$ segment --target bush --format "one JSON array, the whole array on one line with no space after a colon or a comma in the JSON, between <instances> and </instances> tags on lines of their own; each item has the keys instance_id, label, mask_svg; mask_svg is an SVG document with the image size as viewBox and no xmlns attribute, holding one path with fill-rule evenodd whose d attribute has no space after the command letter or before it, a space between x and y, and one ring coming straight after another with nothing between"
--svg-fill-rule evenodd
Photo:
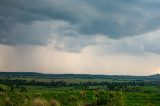
<instances>
[{"instance_id":1,"label":"bush","mask_svg":"<svg viewBox=\"0 0 160 106\"><path fill-rule=\"evenodd\" d=\"M11 101L9 97L8 97L4 99L4 106L13 106L13 102Z\"/></svg>"},{"instance_id":2,"label":"bush","mask_svg":"<svg viewBox=\"0 0 160 106\"><path fill-rule=\"evenodd\" d=\"M50 106L60 106L59 102L57 100L53 99L51 99L50 102Z\"/></svg>"},{"instance_id":3,"label":"bush","mask_svg":"<svg viewBox=\"0 0 160 106\"><path fill-rule=\"evenodd\" d=\"M46 100L38 98L34 99L32 102L32 106L48 106L48 102Z\"/></svg>"},{"instance_id":4,"label":"bush","mask_svg":"<svg viewBox=\"0 0 160 106\"><path fill-rule=\"evenodd\" d=\"M20 92L27 92L27 89L25 87L21 87Z\"/></svg>"}]
</instances>

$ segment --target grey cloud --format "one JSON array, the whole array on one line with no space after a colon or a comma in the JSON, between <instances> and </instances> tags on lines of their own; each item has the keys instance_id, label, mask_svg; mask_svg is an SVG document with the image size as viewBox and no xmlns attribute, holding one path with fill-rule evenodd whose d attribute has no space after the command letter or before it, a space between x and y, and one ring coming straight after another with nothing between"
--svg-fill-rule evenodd
<instances>
[{"instance_id":1,"label":"grey cloud","mask_svg":"<svg viewBox=\"0 0 160 106\"><path fill-rule=\"evenodd\" d=\"M100 38L98 38L103 40L98 41L96 46L98 46L95 48L99 48L99 53L104 53L104 54L108 53L115 54L123 54L140 55L156 54L159 55L160 53L160 45L159 47L160 43L159 41L160 39L160 32L158 29L157 31L149 32L151 33L144 34L137 36L129 37L118 39L114 39L108 38L104 36L100 36Z\"/></svg>"},{"instance_id":2,"label":"grey cloud","mask_svg":"<svg viewBox=\"0 0 160 106\"><path fill-rule=\"evenodd\" d=\"M19 23L15 24L14 28L13 28L7 32L6 33L7 35L12 34L12 36L6 36L1 39L1 43L11 45L33 45L50 46L60 51L75 52L80 52L82 48L83 48L86 46L96 44L93 42L95 42L92 36L82 35L82 34L78 32L78 28L65 21L55 20L50 20L46 21L36 21L31 24L32 25L27 25Z\"/></svg>"},{"instance_id":3,"label":"grey cloud","mask_svg":"<svg viewBox=\"0 0 160 106\"><path fill-rule=\"evenodd\" d=\"M90 2L97 7L96 8L104 13L104 18L105 16L106 20L101 19L97 21L93 21L87 28L83 27L85 30L85 32L93 33L97 33L104 34L111 38L119 38L129 36L138 35L149 32L155 30L159 28L160 22L159 20L160 16L158 13L158 12L160 9L158 6L160 3L159 1L152 1L146 0L148 1L140 0L129 1L127 0L115 0L111 1L101 0L101 2L97 1L90 0L89 2Z\"/></svg>"},{"instance_id":4,"label":"grey cloud","mask_svg":"<svg viewBox=\"0 0 160 106\"><path fill-rule=\"evenodd\" d=\"M95 39L91 38L93 37L82 35L82 37L67 36L63 36L61 37L57 36L56 39L55 38L51 44L52 45L54 45L54 48L60 51L74 52L77 53L82 52L80 51L84 49L83 48L88 46L91 45L96 45Z\"/></svg>"},{"instance_id":5,"label":"grey cloud","mask_svg":"<svg viewBox=\"0 0 160 106\"><path fill-rule=\"evenodd\" d=\"M91 38L98 34L102 34L106 36L111 39L115 39L116 41L125 37L130 37L153 31L158 29L160 24L159 18L160 18L159 12L160 8L160 2L157 0L135 0L131 1L125 0L90 0L59 0L61 1L53 0L0 0L0 43L12 45L30 44L31 45L47 45L50 41L54 42L54 46L59 50L74 51L80 51L84 47L88 45L95 44L94 38ZM117 45L120 48L116 48L123 50L123 45L122 48ZM150 50L157 52L157 49ZM129 47L132 49L133 47Z\"/></svg>"},{"instance_id":6,"label":"grey cloud","mask_svg":"<svg viewBox=\"0 0 160 106\"><path fill-rule=\"evenodd\" d=\"M59 36L63 36L63 33L65 33L65 36L70 35L71 31L73 32L76 31L76 28L68 23L68 22L56 20L52 21L53 20L50 20L46 21L34 21L32 24L28 25L20 23L16 23L13 28L12 28L6 32L6 36L1 36L2 38L0 39L1 43L5 44L18 45L24 44L33 45L47 45L49 41L50 40L54 39L57 35ZM70 34L69 32L70 30Z\"/></svg>"},{"instance_id":7,"label":"grey cloud","mask_svg":"<svg viewBox=\"0 0 160 106\"><path fill-rule=\"evenodd\" d=\"M62 29L64 28L59 28L58 30L61 30L58 32L63 32L65 29L65 32L72 32L69 30L74 30L75 33L71 33L68 35L73 36L77 36L76 33L78 33L79 29L74 29L73 27L77 27L81 21L85 20L85 23L86 21L91 19L86 19L86 15L92 18L92 15L94 19L95 17L93 16L97 16L96 12L94 10L94 13L90 15L91 11L87 11L91 9L93 7L86 3L86 4L80 1L78 1L70 0L69 2L64 0L60 1L48 0L26 0L28 1L15 0L9 1L11 0L1 0L0 7L0 43L7 44L15 45L18 44L32 44L43 45L47 44L51 34L57 31L57 29L53 29L49 26L47 26L45 22L51 21L53 25L52 21L62 21L74 25L72 28ZM42 23L41 24L37 26L34 24L38 22ZM57 24L51 26L55 26L62 23L57 23L59 24ZM83 8L87 10L83 11ZM63 36L61 35L59 34L59 36Z\"/></svg>"}]
</instances>

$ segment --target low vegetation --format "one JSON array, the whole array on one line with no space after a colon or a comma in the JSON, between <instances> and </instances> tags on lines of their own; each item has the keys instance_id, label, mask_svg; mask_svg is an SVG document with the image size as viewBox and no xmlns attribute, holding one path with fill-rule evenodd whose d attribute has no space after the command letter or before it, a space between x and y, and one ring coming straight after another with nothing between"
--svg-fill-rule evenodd
<instances>
[{"instance_id":1,"label":"low vegetation","mask_svg":"<svg viewBox=\"0 0 160 106\"><path fill-rule=\"evenodd\" d=\"M2 76L0 72L0 106L160 106L160 81L158 76L156 74L156 78L149 78L145 77L141 78L122 76L107 76L109 77L104 76L101 78L98 76L93 79L93 76L88 75L88 76L79 75L80 77L75 78L75 76L64 75L64 77L56 77L46 76L42 77L41 75L37 76L35 74L28 76L24 73L16 75L14 72L14 75L7 74Z\"/></svg>"}]
</instances>

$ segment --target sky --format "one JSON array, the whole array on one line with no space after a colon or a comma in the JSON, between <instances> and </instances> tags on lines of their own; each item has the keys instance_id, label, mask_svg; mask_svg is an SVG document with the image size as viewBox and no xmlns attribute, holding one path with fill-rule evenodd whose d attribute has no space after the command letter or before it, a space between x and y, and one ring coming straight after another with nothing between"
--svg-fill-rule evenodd
<instances>
[{"instance_id":1,"label":"sky","mask_svg":"<svg viewBox=\"0 0 160 106\"><path fill-rule=\"evenodd\" d=\"M84 74L95 74L118 75L148 75L160 73L160 16L159 12L160 10L160 0L0 0L0 71L9 72L15 71L24 72L58 73L59 74L65 73Z\"/></svg>"}]
</instances>

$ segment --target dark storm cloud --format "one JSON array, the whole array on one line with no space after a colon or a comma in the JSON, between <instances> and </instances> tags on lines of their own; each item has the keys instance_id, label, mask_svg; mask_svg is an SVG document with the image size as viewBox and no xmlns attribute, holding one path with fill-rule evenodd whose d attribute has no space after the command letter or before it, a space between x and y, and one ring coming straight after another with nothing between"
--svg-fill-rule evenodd
<instances>
[{"instance_id":1,"label":"dark storm cloud","mask_svg":"<svg viewBox=\"0 0 160 106\"><path fill-rule=\"evenodd\" d=\"M49 38L50 40L50 34L54 32L57 32L57 30L50 28L51 25L45 25L40 24L41 27L35 25L36 22L44 23L52 21L57 21L57 19L60 23L61 25L61 21L65 23L65 22L70 23L76 25L82 22L83 23L82 19L88 20L83 17L83 15L89 15L95 17L89 12L91 11L86 12L87 10L83 12L82 8L84 7L79 6L79 4L84 6L86 8L90 7L91 6L85 4L85 3L78 1L69 1L61 0L63 1L47 0L11 0L13 1L7 0L1 0L0 7L0 43L7 44L47 44L48 40ZM58 28L59 32L66 30L66 31L71 29L72 31L72 28L68 29L64 28ZM69 34L75 36L77 35ZM52 25L52 26L56 26L54 25Z\"/></svg>"},{"instance_id":2,"label":"dark storm cloud","mask_svg":"<svg viewBox=\"0 0 160 106\"><path fill-rule=\"evenodd\" d=\"M14 45L26 44L37 45L44 45L48 44L48 41L58 36L72 36L75 41L81 37L79 36L93 36L97 34L102 34L108 37L113 39L117 39L128 36L132 36L141 34L156 30L159 28L160 22L159 18L160 18L159 12L160 10L160 2L157 0L113 0L0 0L0 43ZM78 40L79 44L78 49L80 45L84 46L89 45ZM58 25L59 27L54 28ZM68 45L72 45L71 43ZM83 41L87 42L86 40Z\"/></svg>"},{"instance_id":3,"label":"dark storm cloud","mask_svg":"<svg viewBox=\"0 0 160 106\"><path fill-rule=\"evenodd\" d=\"M136 35L148 32L156 29L159 28L160 22L159 20L160 16L158 13L158 12L160 9L159 4L160 6L160 2L156 0L150 1L152 0L134 0L130 1L126 0L114 0L110 1L102 0L100 1L92 0L87 1L93 4L99 11L103 12L104 16L107 19L101 20L102 19L94 21L88 26L88 28L82 27L84 28L86 32L92 33L92 32L96 33L100 33L109 35L109 37L114 38L119 38L125 36L132 35Z\"/></svg>"}]
</instances>

